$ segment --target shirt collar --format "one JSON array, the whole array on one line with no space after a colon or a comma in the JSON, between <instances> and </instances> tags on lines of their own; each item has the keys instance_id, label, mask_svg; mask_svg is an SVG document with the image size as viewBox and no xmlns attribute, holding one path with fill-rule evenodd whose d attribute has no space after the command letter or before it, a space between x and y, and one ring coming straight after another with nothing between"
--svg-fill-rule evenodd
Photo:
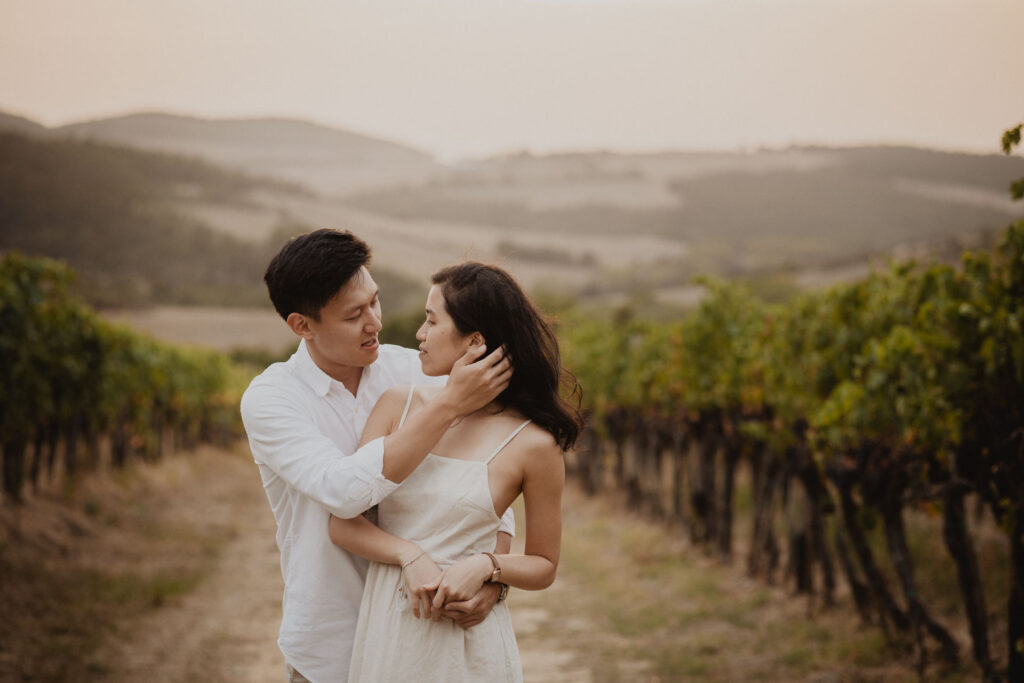
<instances>
[{"instance_id":1,"label":"shirt collar","mask_svg":"<svg viewBox=\"0 0 1024 683\"><path fill-rule=\"evenodd\" d=\"M297 376L309 386L319 398L326 396L330 389L333 379L318 367L310 355L303 338L299 344L298 348L293 356Z\"/></svg>"},{"instance_id":2,"label":"shirt collar","mask_svg":"<svg viewBox=\"0 0 1024 683\"><path fill-rule=\"evenodd\" d=\"M296 375L311 388L318 397L323 398L329 393L332 384L336 383L341 384L324 372L313 360L309 352L304 339L300 339L299 345L294 355ZM373 382L381 371L378 360L364 368L360 381L359 387L360 391L369 383Z\"/></svg>"}]
</instances>

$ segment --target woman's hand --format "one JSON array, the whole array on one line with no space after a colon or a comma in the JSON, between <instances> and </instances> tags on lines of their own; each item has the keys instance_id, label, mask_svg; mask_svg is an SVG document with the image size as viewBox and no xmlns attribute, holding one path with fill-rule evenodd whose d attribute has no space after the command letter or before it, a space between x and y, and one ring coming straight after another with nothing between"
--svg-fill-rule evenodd
<instances>
[{"instance_id":1,"label":"woman's hand","mask_svg":"<svg viewBox=\"0 0 1024 683\"><path fill-rule=\"evenodd\" d=\"M441 579L442 571L428 555L422 553L403 567L403 571L407 594L411 603L413 613L416 618L427 618L431 616L431 606L437 582Z\"/></svg>"},{"instance_id":2,"label":"woman's hand","mask_svg":"<svg viewBox=\"0 0 1024 683\"><path fill-rule=\"evenodd\" d=\"M450 566L438 577L424 588L434 591L432 606L432 616L435 621L440 619L445 603L467 601L474 597L492 574L493 566L487 555L477 554L463 559Z\"/></svg>"},{"instance_id":3,"label":"woman's hand","mask_svg":"<svg viewBox=\"0 0 1024 683\"><path fill-rule=\"evenodd\" d=\"M441 611L441 615L450 618L460 627L467 629L480 623L489 615L499 598L501 589L500 584L487 582L474 597L467 601L461 602L447 602ZM437 612L436 608L432 613L432 617Z\"/></svg>"}]
</instances>

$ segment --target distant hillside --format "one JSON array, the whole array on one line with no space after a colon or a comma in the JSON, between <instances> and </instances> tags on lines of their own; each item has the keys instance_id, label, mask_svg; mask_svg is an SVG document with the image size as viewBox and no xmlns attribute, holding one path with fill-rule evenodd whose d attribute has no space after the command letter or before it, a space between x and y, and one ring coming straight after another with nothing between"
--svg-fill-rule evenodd
<instances>
[{"instance_id":1,"label":"distant hillside","mask_svg":"<svg viewBox=\"0 0 1024 683\"><path fill-rule=\"evenodd\" d=\"M36 122L26 118L12 114L0 111L0 131L6 131L26 135L45 135L49 130L44 126Z\"/></svg>"},{"instance_id":2,"label":"distant hillside","mask_svg":"<svg viewBox=\"0 0 1024 683\"><path fill-rule=\"evenodd\" d=\"M302 231L301 225L283 226L266 242L245 241L214 231L174 210L183 195L222 203L243 202L249 193L269 188L283 196L290 190L276 181L259 180L185 158L121 148L95 142L33 138L0 132L0 250L14 250L66 260L79 274L78 289L93 305L119 307L158 303L237 305L268 305L262 278L267 262L289 235ZM374 273L394 301L412 292L419 305L420 287L379 269Z\"/></svg>"},{"instance_id":3,"label":"distant hillside","mask_svg":"<svg viewBox=\"0 0 1024 683\"><path fill-rule=\"evenodd\" d=\"M1024 174L1024 158L960 154L896 147L843 149L811 148L741 154L639 154L587 153L544 156L522 155L484 160L459 167L446 178L417 187L363 193L346 199L351 206L400 219L445 221L491 227L511 242L537 242L537 236L574 234L584 243L596 235L654 236L678 241L690 247L689 257L674 262L676 272L714 271L733 274L775 268L787 268L868 258L907 243L935 242L963 235L998 230L1024 213L1024 205L1009 200L1008 183Z\"/></svg>"},{"instance_id":4,"label":"distant hillside","mask_svg":"<svg viewBox=\"0 0 1024 683\"><path fill-rule=\"evenodd\" d=\"M288 119L205 119L159 113L141 113L74 124L54 129L55 133L144 149L194 156L214 163L239 169L253 175L282 178L305 185L325 195L337 195L368 188L423 180L442 168L427 154L402 145L308 122Z\"/></svg>"},{"instance_id":5,"label":"distant hillside","mask_svg":"<svg viewBox=\"0 0 1024 683\"><path fill-rule=\"evenodd\" d=\"M469 258L501 263L527 286L583 297L604 306L634 295L684 305L693 300L692 276L701 272L748 278L779 278L780 285L829 282L884 255L953 254L966 246L979 245L1024 213L1024 202L1010 202L1008 183L1024 175L1024 158L962 154L901 147L839 148L807 147L739 153L672 153L626 154L603 151L544 155L516 154L443 167L414 149L309 123L274 119L217 121L162 114L141 114L48 129L16 116L0 116L0 127L22 131L0 149L0 249L15 246L78 261L97 301L126 304L135 301L211 303L265 301L259 282L271 245L278 246L285 231L324 226L351 229L375 247L375 275L384 277L388 268L420 283L436 267ZM398 279L384 287L390 311L401 310L422 293ZM322 192L316 195L272 177L307 184ZM214 158L233 169L201 162Z\"/></svg>"}]
</instances>

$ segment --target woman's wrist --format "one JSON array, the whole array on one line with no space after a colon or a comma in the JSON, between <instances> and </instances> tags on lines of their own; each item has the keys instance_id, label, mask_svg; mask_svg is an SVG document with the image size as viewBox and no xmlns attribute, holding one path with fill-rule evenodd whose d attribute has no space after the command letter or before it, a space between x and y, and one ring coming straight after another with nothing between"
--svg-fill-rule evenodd
<instances>
[{"instance_id":1,"label":"woman's wrist","mask_svg":"<svg viewBox=\"0 0 1024 683\"><path fill-rule=\"evenodd\" d=\"M397 554L395 563L404 568L426 553L416 544L410 542L402 546L401 550Z\"/></svg>"},{"instance_id":2,"label":"woman's wrist","mask_svg":"<svg viewBox=\"0 0 1024 683\"><path fill-rule=\"evenodd\" d=\"M432 413L432 418L440 424L449 425L464 415L460 413L458 403L450 388L445 385L427 405L424 409Z\"/></svg>"},{"instance_id":3,"label":"woman's wrist","mask_svg":"<svg viewBox=\"0 0 1024 683\"><path fill-rule=\"evenodd\" d=\"M478 555L482 581L485 583L493 581L495 582L500 581L500 566L495 556L491 553L483 552Z\"/></svg>"}]
</instances>

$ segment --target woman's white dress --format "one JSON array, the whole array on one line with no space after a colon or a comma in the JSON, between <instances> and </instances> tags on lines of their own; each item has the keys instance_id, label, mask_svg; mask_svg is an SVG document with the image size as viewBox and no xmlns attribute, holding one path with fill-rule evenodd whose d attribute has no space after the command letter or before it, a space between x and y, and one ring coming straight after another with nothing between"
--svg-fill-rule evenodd
<instances>
[{"instance_id":1,"label":"woman's white dress","mask_svg":"<svg viewBox=\"0 0 1024 683\"><path fill-rule=\"evenodd\" d=\"M350 683L433 682L522 682L521 664L508 608L504 602L497 604L483 622L466 630L445 618L439 622L415 618L405 593L403 572L399 566L374 562L370 564L357 625L354 649L349 675ZM467 556L493 550L500 519L494 509L488 481L488 464L529 421L523 423L490 455L475 461L428 455L402 485L378 505L378 524L382 529L419 545L443 569ZM411 390L402 419L406 416L412 396Z\"/></svg>"}]
</instances>

